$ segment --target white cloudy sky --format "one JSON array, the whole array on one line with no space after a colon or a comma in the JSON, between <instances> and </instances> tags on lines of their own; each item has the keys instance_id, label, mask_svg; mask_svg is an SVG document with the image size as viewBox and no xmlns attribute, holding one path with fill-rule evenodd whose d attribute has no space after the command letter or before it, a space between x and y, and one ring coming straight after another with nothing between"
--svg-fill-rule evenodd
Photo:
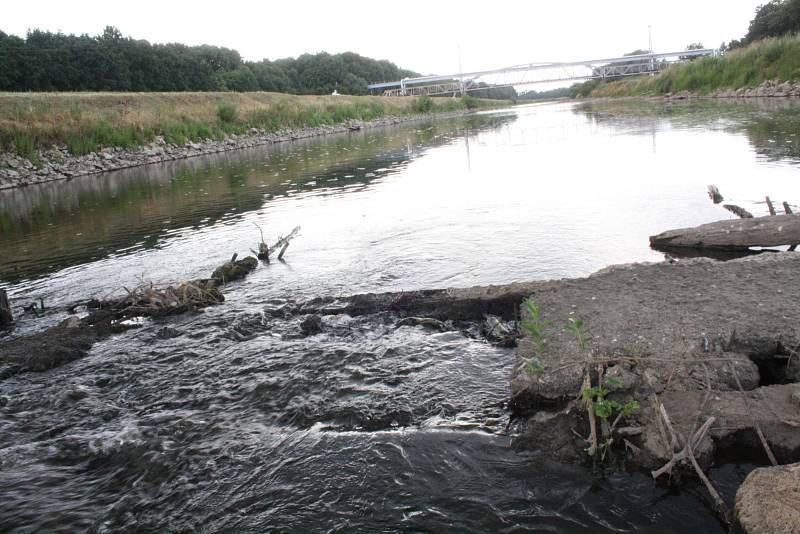
<instances>
[{"instance_id":1,"label":"white cloudy sky","mask_svg":"<svg viewBox=\"0 0 800 534\"><path fill-rule=\"evenodd\" d=\"M654 51L663 52L682 50L689 43L700 41L711 48L744 34L757 6L767 0L577 0L462 2L404 0L399 2L338 0L332 1L293 0L249 2L238 0L153 1L115 2L108 0L28 0L21 3L4 0L0 15L0 30L21 36L32 27L68 33L98 34L106 24L116 26L126 35L155 42L175 42L218 45L236 49L247 59L274 59L321 51L335 52L352 51L371 57L388 60L421 73L450 73L458 70L458 48L460 44L464 71L496 68L528 62L578 60L614 56L648 46L648 25L652 26Z\"/></svg>"}]
</instances>

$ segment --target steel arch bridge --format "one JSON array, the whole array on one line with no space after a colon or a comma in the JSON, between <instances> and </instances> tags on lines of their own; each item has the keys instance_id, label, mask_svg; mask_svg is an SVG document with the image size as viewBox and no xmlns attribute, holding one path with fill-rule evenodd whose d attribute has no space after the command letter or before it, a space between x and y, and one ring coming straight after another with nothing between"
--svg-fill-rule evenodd
<instances>
[{"instance_id":1,"label":"steel arch bridge","mask_svg":"<svg viewBox=\"0 0 800 534\"><path fill-rule=\"evenodd\" d=\"M501 69L419 77L381 83L370 84L368 87L371 92L379 91L385 96L404 96L462 94L473 91L495 87L519 86L576 80L607 79L620 77L658 73L673 64L705 56L718 56L720 51L713 49L702 49L664 53L651 53L619 57L568 62L556 62L534 63L506 67Z\"/></svg>"}]
</instances>

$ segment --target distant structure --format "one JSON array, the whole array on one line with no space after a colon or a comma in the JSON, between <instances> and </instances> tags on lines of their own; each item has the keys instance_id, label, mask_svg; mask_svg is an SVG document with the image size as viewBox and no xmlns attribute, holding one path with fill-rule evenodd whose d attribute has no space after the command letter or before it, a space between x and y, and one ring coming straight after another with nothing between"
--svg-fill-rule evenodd
<instances>
[{"instance_id":1,"label":"distant structure","mask_svg":"<svg viewBox=\"0 0 800 534\"><path fill-rule=\"evenodd\" d=\"M720 55L716 48L654 54L650 53L612 58L596 59L562 63L552 62L523 64L494 70L408 78L396 81L372 84L368 86L370 91L381 91L384 96L406 96L459 94L491 87L506 87L575 80L606 79L637 75L657 73L674 63L688 61L699 57Z\"/></svg>"}]
</instances>

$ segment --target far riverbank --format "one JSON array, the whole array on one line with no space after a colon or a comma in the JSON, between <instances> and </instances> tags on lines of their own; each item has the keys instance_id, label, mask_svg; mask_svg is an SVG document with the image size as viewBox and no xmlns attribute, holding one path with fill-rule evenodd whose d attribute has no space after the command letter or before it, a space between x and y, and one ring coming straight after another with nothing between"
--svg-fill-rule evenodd
<instances>
[{"instance_id":1,"label":"far riverbank","mask_svg":"<svg viewBox=\"0 0 800 534\"><path fill-rule=\"evenodd\" d=\"M0 94L0 189L4 189L209 154L404 122L432 115L456 115L467 111L503 105L507 102L469 98L451 99L330 96L302 96L267 93L157 93L12 94Z\"/></svg>"}]
</instances>

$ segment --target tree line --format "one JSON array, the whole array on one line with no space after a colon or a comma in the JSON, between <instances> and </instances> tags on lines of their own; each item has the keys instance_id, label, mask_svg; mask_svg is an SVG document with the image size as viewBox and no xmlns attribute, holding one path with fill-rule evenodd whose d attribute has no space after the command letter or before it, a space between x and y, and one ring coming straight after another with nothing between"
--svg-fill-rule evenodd
<instances>
[{"instance_id":1,"label":"tree line","mask_svg":"<svg viewBox=\"0 0 800 534\"><path fill-rule=\"evenodd\" d=\"M728 43L722 45L722 50L734 49L746 46L751 43L770 37L777 37L800 32L800 0L773 0L758 7L755 16L749 25L747 34L742 39L735 39Z\"/></svg>"},{"instance_id":2,"label":"tree line","mask_svg":"<svg viewBox=\"0 0 800 534\"><path fill-rule=\"evenodd\" d=\"M154 44L124 36L115 27L106 27L101 36L69 35L39 30L30 30L24 38L0 32L0 91L230 91L267 91L300 94L330 94L335 90L343 94L368 95L367 84L416 76L414 72L402 69L388 61L370 59L351 52L336 54L321 53L271 61L244 61L236 50L208 45L188 46L181 44Z\"/></svg>"}]
</instances>

